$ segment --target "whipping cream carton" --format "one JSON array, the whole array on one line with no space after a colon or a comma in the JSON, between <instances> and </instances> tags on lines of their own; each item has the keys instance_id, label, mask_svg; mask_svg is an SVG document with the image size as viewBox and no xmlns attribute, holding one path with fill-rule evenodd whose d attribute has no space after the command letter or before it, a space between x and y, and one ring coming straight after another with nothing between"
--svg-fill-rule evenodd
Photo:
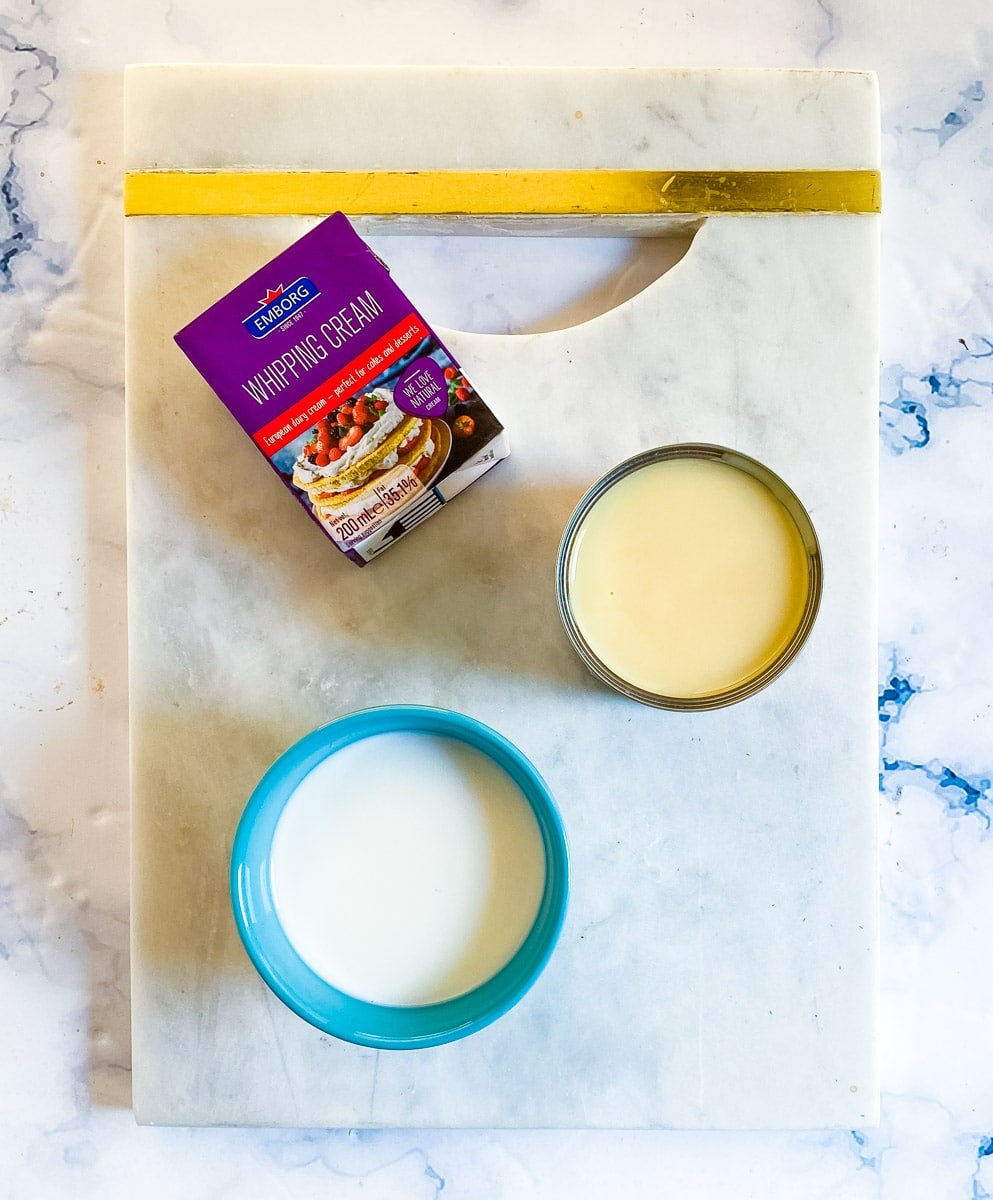
<instances>
[{"instance_id":1,"label":"whipping cream carton","mask_svg":"<svg viewBox=\"0 0 993 1200\"><path fill-rule=\"evenodd\" d=\"M386 267L340 212L328 218L227 294L174 336L177 343L327 537L355 563L365 565L453 498L510 452L502 426L478 395L463 370L395 282Z\"/></svg>"}]
</instances>

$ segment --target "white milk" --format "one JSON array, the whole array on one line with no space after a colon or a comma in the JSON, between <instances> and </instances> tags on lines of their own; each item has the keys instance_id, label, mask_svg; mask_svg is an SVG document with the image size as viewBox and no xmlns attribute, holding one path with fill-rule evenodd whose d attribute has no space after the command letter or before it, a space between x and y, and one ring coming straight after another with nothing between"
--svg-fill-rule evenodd
<instances>
[{"instance_id":1,"label":"white milk","mask_svg":"<svg viewBox=\"0 0 993 1200\"><path fill-rule=\"evenodd\" d=\"M530 805L514 782L484 754L454 740L422 732L398 732L374 736L353 744L324 760L297 786L276 826L271 853L271 883L277 915L289 940L315 973L350 995L376 1003L407 1006L438 1002L464 993L494 975L520 947L533 923L544 887L545 861L540 831Z\"/></svg>"}]
</instances>

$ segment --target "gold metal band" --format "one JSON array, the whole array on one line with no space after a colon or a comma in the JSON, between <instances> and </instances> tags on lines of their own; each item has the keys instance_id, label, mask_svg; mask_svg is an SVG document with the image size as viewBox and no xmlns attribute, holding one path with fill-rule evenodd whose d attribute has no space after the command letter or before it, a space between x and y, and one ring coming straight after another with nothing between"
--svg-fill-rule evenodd
<instances>
[{"instance_id":1,"label":"gold metal band","mask_svg":"<svg viewBox=\"0 0 993 1200\"><path fill-rule=\"evenodd\" d=\"M709 171L591 170L273 171L193 171L157 170L128 172L125 176L124 199L126 215L324 215L339 210L353 216L637 216L736 213L878 213L880 209L880 176L876 170Z\"/></svg>"}]
</instances>

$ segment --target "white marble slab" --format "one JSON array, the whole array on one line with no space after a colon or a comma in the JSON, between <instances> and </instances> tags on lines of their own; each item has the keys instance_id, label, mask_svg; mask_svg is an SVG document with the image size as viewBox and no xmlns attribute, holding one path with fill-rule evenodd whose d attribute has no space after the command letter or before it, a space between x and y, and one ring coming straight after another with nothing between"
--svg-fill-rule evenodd
<instances>
[{"instance_id":1,"label":"white marble slab","mask_svg":"<svg viewBox=\"0 0 993 1200\"><path fill-rule=\"evenodd\" d=\"M876 79L871 73L833 70L806 71L513 68L328 68L311 66L267 67L255 77L250 67L202 66L136 66L127 71L125 169L208 169L223 166L260 169L409 170L464 168L625 168L701 170L854 169L879 166L879 127Z\"/></svg>"},{"instance_id":2,"label":"white marble slab","mask_svg":"<svg viewBox=\"0 0 993 1200\"><path fill-rule=\"evenodd\" d=\"M346 1126L846 1127L873 1123L876 1114L875 501L877 219L869 216L710 218L675 268L619 307L573 328L525 336L445 335L512 435L512 459L383 559L362 572L336 558L175 349L170 334L308 225L300 219L131 218L128 228L130 617L132 690L134 1106L140 1122ZM362 705L393 700L448 704L489 722L519 743L545 773L561 805L573 851L574 898L562 943L542 981L511 1015L462 1044L411 1054L375 1053L328 1040L287 1012L254 975L235 936L226 893L226 859L235 823L252 785L279 750L310 727ZM555 548L568 513L587 484L613 462L645 446L673 440L720 441L760 457L789 481L809 508L823 545L826 585L820 618L801 659L765 693L731 710L687 716L648 711L600 689L575 662L558 625L551 579ZM612 89L564 76L520 76L503 92L505 127L531 119L550 154L559 153L554 131L587 86L586 115L623 109L625 120L583 118L585 129L610 128L616 165L674 166L690 144L704 147L694 165L769 165L769 137L816 147L798 166L876 166L875 91L866 76L811 72L758 76L618 74ZM172 101L162 72L131 78L131 94L158 94L155 123L130 125L129 165L142 165L141 130L161 130ZM201 103L192 143L223 152L225 123L242 125L236 87L222 119ZM778 120L736 126L733 162L719 115L738 110L740 100L768 94ZM479 140L458 145L459 166L528 165ZM568 162L597 162L600 142L574 134ZM437 165L451 126L427 125L427 165ZM396 95L377 88L366 117L381 130ZM268 113L269 145L300 112L290 105ZM384 166L408 151L381 136L376 153ZM211 88L220 77L198 73L178 89ZM630 86L659 106L628 104ZM281 92L253 72L252 91Z\"/></svg>"}]
</instances>

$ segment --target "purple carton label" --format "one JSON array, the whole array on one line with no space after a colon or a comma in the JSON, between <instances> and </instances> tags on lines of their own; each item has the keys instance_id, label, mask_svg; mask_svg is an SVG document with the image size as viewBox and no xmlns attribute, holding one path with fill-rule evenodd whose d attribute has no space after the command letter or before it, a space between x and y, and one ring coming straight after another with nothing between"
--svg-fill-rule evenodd
<instances>
[{"instance_id":1,"label":"purple carton label","mask_svg":"<svg viewBox=\"0 0 993 1200\"><path fill-rule=\"evenodd\" d=\"M394 281L385 265L358 236L342 213L333 215L248 278L176 335L177 343L321 528L354 562L367 562L507 454L502 428L445 347Z\"/></svg>"}]
</instances>

